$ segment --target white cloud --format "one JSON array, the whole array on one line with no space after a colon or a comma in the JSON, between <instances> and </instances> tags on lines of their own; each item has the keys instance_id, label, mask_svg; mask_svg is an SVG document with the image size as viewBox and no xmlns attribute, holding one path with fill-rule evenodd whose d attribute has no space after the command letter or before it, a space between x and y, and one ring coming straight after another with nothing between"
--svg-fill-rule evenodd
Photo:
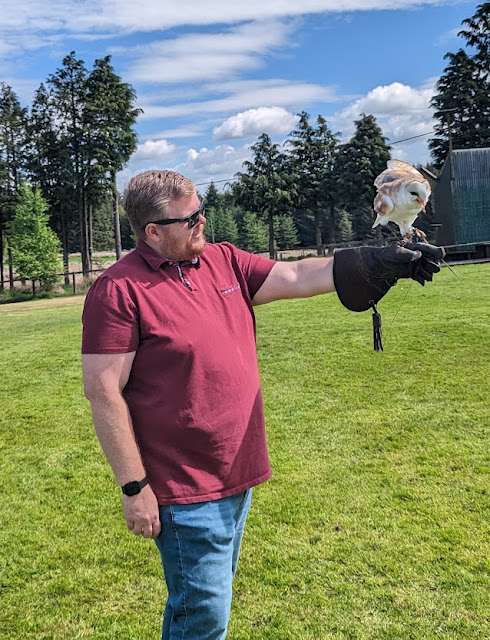
<instances>
[{"instance_id":1,"label":"white cloud","mask_svg":"<svg viewBox=\"0 0 490 640\"><path fill-rule=\"evenodd\" d=\"M2 7L2 26L25 32L35 32L41 29L55 31L63 29L73 34L102 32L125 33L146 32L186 25L234 24L249 20L267 20L318 13L392 9L403 9L425 5L450 4L453 0L342 0L304 0L294 3L289 0L276 0L272 3L261 0L248 0L244 2L230 2L226 0L168 0L164 2L152 0L62 0L17 0L17 2L5 2Z\"/></svg>"},{"instance_id":2,"label":"white cloud","mask_svg":"<svg viewBox=\"0 0 490 640\"><path fill-rule=\"evenodd\" d=\"M243 146L237 149L230 145L220 145L212 149L209 149L204 147L198 150L192 148L187 151L187 157L186 161L176 166L176 170L191 178L196 183L208 183L211 181L218 181L232 179L235 173L243 170L243 162L250 158L250 150L248 146Z\"/></svg>"},{"instance_id":3,"label":"white cloud","mask_svg":"<svg viewBox=\"0 0 490 640\"><path fill-rule=\"evenodd\" d=\"M457 27L440 35L435 41L436 46L441 46L447 47L452 41L457 39L458 33L462 30L462 26Z\"/></svg>"},{"instance_id":4,"label":"white cloud","mask_svg":"<svg viewBox=\"0 0 490 640\"><path fill-rule=\"evenodd\" d=\"M131 158L131 163L138 163L144 161L154 161L167 160L171 158L176 148L175 145L163 139L164 140L148 140L138 146Z\"/></svg>"},{"instance_id":5,"label":"white cloud","mask_svg":"<svg viewBox=\"0 0 490 640\"><path fill-rule=\"evenodd\" d=\"M422 112L428 109L430 99L433 94L433 89L429 87L418 89L403 84L398 82L385 86L379 86L370 91L366 96L356 101L344 110L342 114L344 117L353 119L358 118L360 113L369 113L381 116L385 116L418 112Z\"/></svg>"},{"instance_id":6,"label":"white cloud","mask_svg":"<svg viewBox=\"0 0 490 640\"><path fill-rule=\"evenodd\" d=\"M427 139L431 136L425 135L433 131L432 110L430 106L430 100L434 92L434 85L435 79L430 78L420 87L413 87L397 82L384 86L379 86L370 91L367 95L358 99L338 113L331 119L335 127L342 132L344 141L348 139L353 135L355 128L354 121L360 118L361 113L374 115L385 136L388 140L388 144L395 143L392 148L392 156L413 163L423 163L429 161L429 152L427 148Z\"/></svg>"},{"instance_id":7,"label":"white cloud","mask_svg":"<svg viewBox=\"0 0 490 640\"><path fill-rule=\"evenodd\" d=\"M123 50L126 55L135 57L136 61L129 66L126 75L131 82L166 83L200 82L233 77L237 72L256 68L262 65L261 58L275 48L285 45L291 26L278 22L252 22L224 31L205 33L187 33L178 38L155 41L145 45Z\"/></svg>"},{"instance_id":8,"label":"white cloud","mask_svg":"<svg viewBox=\"0 0 490 640\"><path fill-rule=\"evenodd\" d=\"M265 132L271 135L287 133L293 129L296 124L298 117L281 107L261 107L241 112L225 120L220 126L215 128L213 132L215 139L220 140L248 137L258 135Z\"/></svg>"},{"instance_id":9,"label":"white cloud","mask_svg":"<svg viewBox=\"0 0 490 640\"><path fill-rule=\"evenodd\" d=\"M229 83L222 83L220 87L221 91L230 93L227 97L198 102L188 102L170 105L146 104L143 99L140 105L144 111L141 119L151 119L169 117L173 118L199 114L209 114L230 113L255 108L272 105L300 110L312 102L321 102L328 103L340 100L335 92L335 88L302 82L277 79L270 80L240 81Z\"/></svg>"},{"instance_id":10,"label":"white cloud","mask_svg":"<svg viewBox=\"0 0 490 640\"><path fill-rule=\"evenodd\" d=\"M177 139L199 137L205 132L204 127L198 127L195 122L191 125L179 127L171 129L166 129L152 134L144 137L151 139L159 139L163 138L168 139Z\"/></svg>"},{"instance_id":11,"label":"white cloud","mask_svg":"<svg viewBox=\"0 0 490 640\"><path fill-rule=\"evenodd\" d=\"M126 168L117 174L117 182L119 190L123 191L130 179L135 175L146 170L164 168L177 171L189 177L198 185L198 189L204 192L211 181L217 182L217 186L222 187L225 183L224 181L233 180L235 173L243 170L243 162L251 157L249 146L243 146L237 149L230 145L220 145L211 149L203 147L198 150L193 148L188 148L184 154L184 159L181 163L170 162L171 158L163 156L157 157L138 158L135 152Z\"/></svg>"}]
</instances>

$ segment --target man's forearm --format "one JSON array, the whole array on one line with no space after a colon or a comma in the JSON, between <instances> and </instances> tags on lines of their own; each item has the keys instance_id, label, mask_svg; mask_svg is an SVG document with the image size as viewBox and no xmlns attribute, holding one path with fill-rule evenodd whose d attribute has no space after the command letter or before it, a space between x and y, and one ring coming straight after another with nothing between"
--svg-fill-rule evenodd
<instances>
[{"instance_id":1,"label":"man's forearm","mask_svg":"<svg viewBox=\"0 0 490 640\"><path fill-rule=\"evenodd\" d=\"M94 398L90 398L93 420L97 436L106 457L115 475L117 482L121 485L134 480L141 480L146 474L135 439L132 427L131 417L126 403L122 395L115 393L111 396L101 395Z\"/></svg>"},{"instance_id":2,"label":"man's forearm","mask_svg":"<svg viewBox=\"0 0 490 640\"><path fill-rule=\"evenodd\" d=\"M333 258L309 258L294 263L290 262L276 262L262 286L255 295L252 301L255 306L282 299L295 298L303 298L331 292L335 290L333 278Z\"/></svg>"},{"instance_id":3,"label":"man's forearm","mask_svg":"<svg viewBox=\"0 0 490 640\"><path fill-rule=\"evenodd\" d=\"M333 276L333 258L308 258L295 263L297 270L297 277L298 297L309 297L321 294L329 293L335 291Z\"/></svg>"}]
</instances>

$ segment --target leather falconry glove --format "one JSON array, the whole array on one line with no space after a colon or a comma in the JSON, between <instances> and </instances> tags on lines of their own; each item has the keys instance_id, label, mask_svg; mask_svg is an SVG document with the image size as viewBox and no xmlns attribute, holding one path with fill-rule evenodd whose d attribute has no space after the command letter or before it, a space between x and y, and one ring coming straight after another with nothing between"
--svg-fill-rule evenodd
<instances>
[{"instance_id":1,"label":"leather falconry glove","mask_svg":"<svg viewBox=\"0 0 490 640\"><path fill-rule=\"evenodd\" d=\"M354 248L338 249L334 250L333 276L337 294L341 302L347 309L358 312L373 308L376 304L400 278L411 278L424 286L426 281L431 281L434 273L440 272L439 262L446 256L443 248L421 242L415 243L403 242L399 244L385 247L375 247L363 246Z\"/></svg>"},{"instance_id":2,"label":"leather falconry glove","mask_svg":"<svg viewBox=\"0 0 490 640\"><path fill-rule=\"evenodd\" d=\"M374 351L383 351L382 322L376 304L400 278L411 278L424 286L426 281L431 281L434 273L440 272L439 262L444 259L445 249L422 242L413 242L403 241L398 244L386 247L362 247L334 250L333 276L337 294L343 306L353 311L364 311L372 307L373 335Z\"/></svg>"}]
</instances>

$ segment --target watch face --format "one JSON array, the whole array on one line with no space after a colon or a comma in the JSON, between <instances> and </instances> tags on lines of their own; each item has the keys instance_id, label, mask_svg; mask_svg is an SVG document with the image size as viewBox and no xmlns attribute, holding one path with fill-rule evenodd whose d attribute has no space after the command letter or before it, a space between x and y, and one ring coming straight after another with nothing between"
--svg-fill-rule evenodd
<instances>
[{"instance_id":1,"label":"watch face","mask_svg":"<svg viewBox=\"0 0 490 640\"><path fill-rule=\"evenodd\" d=\"M140 485L138 481L133 481L128 483L123 487L123 491L126 495L131 496L138 494L141 490Z\"/></svg>"}]
</instances>

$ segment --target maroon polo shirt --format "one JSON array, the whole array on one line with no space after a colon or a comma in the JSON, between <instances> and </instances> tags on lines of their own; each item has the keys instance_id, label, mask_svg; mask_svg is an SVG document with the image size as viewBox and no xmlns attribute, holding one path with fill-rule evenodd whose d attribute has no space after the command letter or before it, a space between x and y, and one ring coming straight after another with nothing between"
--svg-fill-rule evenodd
<instances>
[{"instance_id":1,"label":"maroon polo shirt","mask_svg":"<svg viewBox=\"0 0 490 640\"><path fill-rule=\"evenodd\" d=\"M258 371L255 338L255 320L251 300L263 283L275 262L243 251L228 243L208 244L196 264L167 262L143 241L139 241L136 249L113 265L94 282L87 296L83 314L82 353L110 354L136 352L129 379L123 393L131 415L135 435L150 482L160 504L185 504L216 499L238 493L267 480L271 475L265 437L264 413Z\"/></svg>"}]
</instances>

